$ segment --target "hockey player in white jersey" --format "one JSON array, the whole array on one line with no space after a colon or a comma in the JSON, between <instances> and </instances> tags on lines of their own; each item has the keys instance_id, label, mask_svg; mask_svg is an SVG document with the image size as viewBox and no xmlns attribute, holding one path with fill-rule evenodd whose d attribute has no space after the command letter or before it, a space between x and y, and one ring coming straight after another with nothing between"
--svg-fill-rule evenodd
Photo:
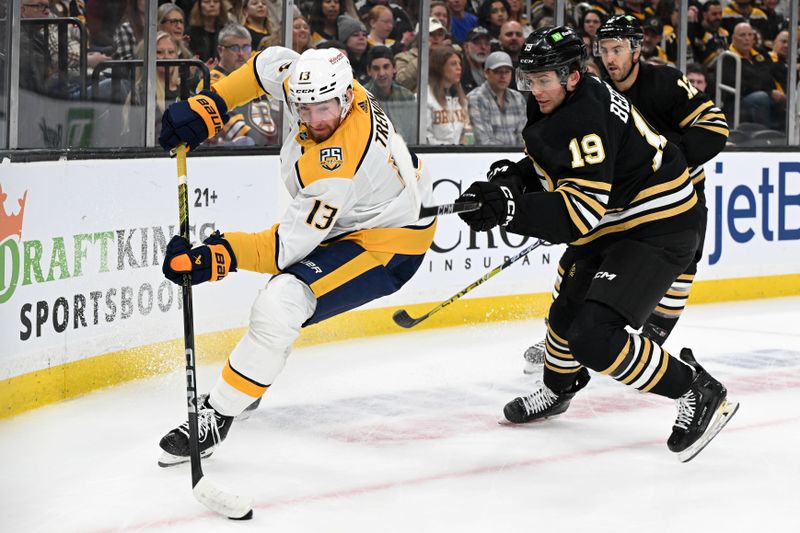
<instances>
[{"instance_id":1,"label":"hockey player in white jersey","mask_svg":"<svg viewBox=\"0 0 800 533\"><path fill-rule=\"evenodd\" d=\"M337 49L309 50L300 55L283 47L270 47L202 94L172 105L164 114L159 142L167 151L184 142L192 149L214 134L224 122L226 112L265 94L286 101L293 118L293 128L281 151L281 173L293 200L277 225L258 233L217 232L196 248L177 235L169 242L163 266L165 276L179 285L185 273L190 273L194 284L222 279L230 272L244 269L273 275L252 306L248 331L231 353L211 393L202 396L198 413L201 455L208 456L227 435L235 416L261 397L279 374L302 327L316 323L398 290L416 272L434 236L435 218L418 220L418 203L432 203L432 182L415 158L417 191L404 185L390 150L394 126L372 97L353 77L348 58ZM161 438L161 467L189 461L188 426L186 422Z\"/></svg>"}]
</instances>

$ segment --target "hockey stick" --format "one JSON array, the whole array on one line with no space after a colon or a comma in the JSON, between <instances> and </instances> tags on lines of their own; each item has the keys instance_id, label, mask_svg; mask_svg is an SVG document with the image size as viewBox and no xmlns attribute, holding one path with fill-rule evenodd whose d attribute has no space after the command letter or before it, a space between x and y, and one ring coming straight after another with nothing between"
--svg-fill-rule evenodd
<instances>
[{"instance_id":1,"label":"hockey stick","mask_svg":"<svg viewBox=\"0 0 800 533\"><path fill-rule=\"evenodd\" d=\"M458 202L447 204L431 206L423 206L419 193L416 170L406 143L400 135L395 132L389 136L389 146L391 153L399 172L400 176L408 190L414 212L418 214L418 219L477 210L481 207L481 202Z\"/></svg>"},{"instance_id":2,"label":"hockey stick","mask_svg":"<svg viewBox=\"0 0 800 533\"><path fill-rule=\"evenodd\" d=\"M247 498L227 493L212 483L204 474L202 470L199 446L195 353L191 274L185 274L183 278L182 291L184 334L186 362L186 393L188 412L189 444L193 492L195 498L210 509L231 519L246 520L253 517L252 502ZM189 230L186 154L187 149L185 145L179 145L173 152L177 157L178 198L180 235L188 241L190 237Z\"/></svg>"},{"instance_id":3,"label":"hockey stick","mask_svg":"<svg viewBox=\"0 0 800 533\"><path fill-rule=\"evenodd\" d=\"M418 318L413 318L403 309L395 311L392 318L396 324L404 328L409 328L413 327L460 298L529 253L546 242L540 239L515 255L505 260L500 266L496 267L480 278L447 300L444 301L423 315Z\"/></svg>"}]
</instances>

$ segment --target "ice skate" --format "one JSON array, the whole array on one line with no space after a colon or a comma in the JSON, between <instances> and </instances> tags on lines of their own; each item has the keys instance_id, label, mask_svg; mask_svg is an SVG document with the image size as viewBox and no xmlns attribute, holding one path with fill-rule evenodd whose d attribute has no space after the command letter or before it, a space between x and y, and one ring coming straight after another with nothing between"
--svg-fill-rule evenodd
<instances>
[{"instance_id":1,"label":"ice skate","mask_svg":"<svg viewBox=\"0 0 800 533\"><path fill-rule=\"evenodd\" d=\"M540 372L545 360L545 340L543 339L527 349L524 353L525 365L522 371L526 374L534 374Z\"/></svg>"},{"instance_id":2,"label":"ice skate","mask_svg":"<svg viewBox=\"0 0 800 533\"><path fill-rule=\"evenodd\" d=\"M541 382L537 383L540 388L530 395L516 398L504 406L504 418L510 423L519 424L557 416L566 411L574 395L588 383L590 377L586 368L581 368L576 377L573 385L565 391L560 393L555 392Z\"/></svg>"},{"instance_id":3,"label":"ice skate","mask_svg":"<svg viewBox=\"0 0 800 533\"><path fill-rule=\"evenodd\" d=\"M201 396L198 400L198 430L200 455L204 458L210 456L216 448L226 437L233 421L233 417L220 414L213 409L208 402L208 394ZM172 466L190 461L188 420L165 435L161 440L159 444L163 452L158 462L158 466L165 467Z\"/></svg>"},{"instance_id":4,"label":"ice skate","mask_svg":"<svg viewBox=\"0 0 800 533\"><path fill-rule=\"evenodd\" d=\"M667 443L669 449L678 454L680 462L687 462L700 453L731 419L738 409L739 403L727 400L727 389L703 369L696 361L690 349L684 348L679 355L681 359L695 369L695 376L690 389L676 401L678 415Z\"/></svg>"},{"instance_id":5,"label":"ice skate","mask_svg":"<svg viewBox=\"0 0 800 533\"><path fill-rule=\"evenodd\" d=\"M253 402L244 409L240 414L235 416L234 419L236 421L241 421L249 419L252 414L259 406L261 401L261 396ZM209 395L207 392L198 397L198 404L206 403L205 402Z\"/></svg>"}]
</instances>

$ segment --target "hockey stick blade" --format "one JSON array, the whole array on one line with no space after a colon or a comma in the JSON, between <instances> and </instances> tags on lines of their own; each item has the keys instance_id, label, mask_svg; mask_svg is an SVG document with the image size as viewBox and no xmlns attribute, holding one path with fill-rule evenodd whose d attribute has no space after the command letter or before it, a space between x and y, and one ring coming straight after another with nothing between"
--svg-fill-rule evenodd
<instances>
[{"instance_id":1,"label":"hockey stick blade","mask_svg":"<svg viewBox=\"0 0 800 533\"><path fill-rule=\"evenodd\" d=\"M234 520L248 520L252 518L253 514L252 508L253 504L252 499L243 496L231 494L219 487L209 480L207 476L203 476L193 488L193 494L198 501L213 511Z\"/></svg>"},{"instance_id":2,"label":"hockey stick blade","mask_svg":"<svg viewBox=\"0 0 800 533\"><path fill-rule=\"evenodd\" d=\"M446 215L474 211L480 209L482 203L475 201L469 202L460 202L431 206L421 206L419 216L420 219L436 216Z\"/></svg>"},{"instance_id":3,"label":"hockey stick blade","mask_svg":"<svg viewBox=\"0 0 800 533\"><path fill-rule=\"evenodd\" d=\"M700 453L716 436L727 424L736 413L739 407L739 403L737 402L726 400L718 408L714 418L706 430L699 439L685 450L678 453L678 457L681 462L688 462Z\"/></svg>"},{"instance_id":4,"label":"hockey stick blade","mask_svg":"<svg viewBox=\"0 0 800 533\"><path fill-rule=\"evenodd\" d=\"M413 319L405 310L401 309L394 312L392 317L394 322L398 325L404 328L411 328L423 320L427 317L427 315L421 318Z\"/></svg>"}]
</instances>

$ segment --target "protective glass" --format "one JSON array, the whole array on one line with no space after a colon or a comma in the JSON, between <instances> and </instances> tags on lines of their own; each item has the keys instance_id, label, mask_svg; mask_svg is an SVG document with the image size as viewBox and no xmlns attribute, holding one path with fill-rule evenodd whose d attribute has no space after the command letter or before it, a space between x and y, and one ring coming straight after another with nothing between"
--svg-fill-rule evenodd
<instances>
[{"instance_id":1,"label":"protective glass","mask_svg":"<svg viewBox=\"0 0 800 533\"><path fill-rule=\"evenodd\" d=\"M341 109L337 98L332 99L317 103L293 103L292 107L296 115L303 123L312 124L329 121L340 117Z\"/></svg>"}]
</instances>

